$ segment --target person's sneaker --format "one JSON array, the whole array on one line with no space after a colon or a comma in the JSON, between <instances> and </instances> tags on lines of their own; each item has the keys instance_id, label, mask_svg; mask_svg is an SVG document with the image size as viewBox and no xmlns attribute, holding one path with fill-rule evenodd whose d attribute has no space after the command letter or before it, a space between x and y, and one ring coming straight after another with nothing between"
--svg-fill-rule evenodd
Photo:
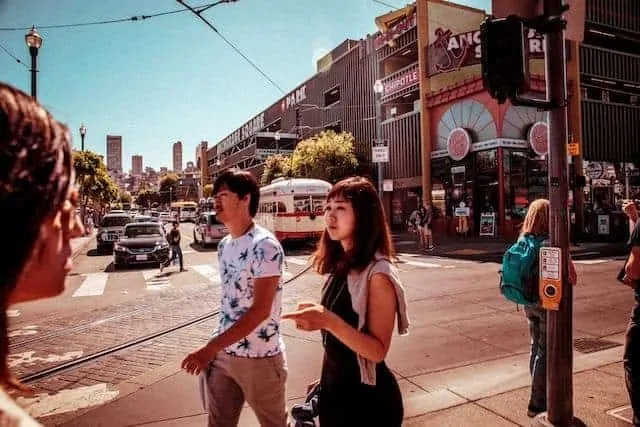
<instances>
[{"instance_id":1,"label":"person's sneaker","mask_svg":"<svg viewBox=\"0 0 640 427\"><path fill-rule=\"evenodd\" d=\"M433 251L435 248L435 246L431 245L433 246L429 246L428 249L429 251Z\"/></svg>"},{"instance_id":2,"label":"person's sneaker","mask_svg":"<svg viewBox=\"0 0 640 427\"><path fill-rule=\"evenodd\" d=\"M527 415L529 418L533 418L537 416L537 415L546 411L546 408L540 408L530 405L528 406Z\"/></svg>"}]
</instances>

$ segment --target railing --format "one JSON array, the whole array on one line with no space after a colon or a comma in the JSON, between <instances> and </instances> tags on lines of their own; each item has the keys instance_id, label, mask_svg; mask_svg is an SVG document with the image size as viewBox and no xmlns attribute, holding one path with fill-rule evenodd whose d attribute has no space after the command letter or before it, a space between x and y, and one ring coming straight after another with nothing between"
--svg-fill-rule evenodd
<instances>
[{"instance_id":1,"label":"railing","mask_svg":"<svg viewBox=\"0 0 640 427\"><path fill-rule=\"evenodd\" d=\"M585 45L581 45L580 50L580 69L582 73L595 77L601 77L617 81L634 82L638 82L640 78L640 56L611 51L606 49Z\"/></svg>"},{"instance_id":2,"label":"railing","mask_svg":"<svg viewBox=\"0 0 640 427\"><path fill-rule=\"evenodd\" d=\"M384 89L382 97L386 98L405 90L413 87L419 85L419 71L418 62L415 62L383 78L382 82Z\"/></svg>"}]
</instances>

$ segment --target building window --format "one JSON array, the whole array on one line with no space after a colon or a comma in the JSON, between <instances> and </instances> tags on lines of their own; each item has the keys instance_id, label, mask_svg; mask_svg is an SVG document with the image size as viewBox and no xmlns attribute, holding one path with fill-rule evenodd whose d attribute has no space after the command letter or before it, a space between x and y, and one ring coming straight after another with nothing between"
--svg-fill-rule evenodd
<instances>
[{"instance_id":1,"label":"building window","mask_svg":"<svg viewBox=\"0 0 640 427\"><path fill-rule=\"evenodd\" d=\"M338 85L324 93L324 107L329 106L334 104L340 101L341 92L340 87L340 85Z\"/></svg>"}]
</instances>

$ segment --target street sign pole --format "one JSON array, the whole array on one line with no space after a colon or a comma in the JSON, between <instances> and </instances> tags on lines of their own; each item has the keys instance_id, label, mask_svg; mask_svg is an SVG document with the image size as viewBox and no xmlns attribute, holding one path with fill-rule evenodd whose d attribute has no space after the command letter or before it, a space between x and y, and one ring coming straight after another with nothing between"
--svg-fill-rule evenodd
<instances>
[{"instance_id":1,"label":"street sign pole","mask_svg":"<svg viewBox=\"0 0 640 427\"><path fill-rule=\"evenodd\" d=\"M559 310L548 310L547 315L547 421L554 426L573 425L573 364L572 313L573 291L568 279L569 235L568 201L567 126L567 95L565 38L564 31L555 30L545 34L546 60L546 87L549 100L558 102L559 106L549 111L549 161L550 234L551 246L560 249L561 275L562 290ZM562 0L544 0L544 14L548 17L560 17L564 11Z\"/></svg>"}]
</instances>

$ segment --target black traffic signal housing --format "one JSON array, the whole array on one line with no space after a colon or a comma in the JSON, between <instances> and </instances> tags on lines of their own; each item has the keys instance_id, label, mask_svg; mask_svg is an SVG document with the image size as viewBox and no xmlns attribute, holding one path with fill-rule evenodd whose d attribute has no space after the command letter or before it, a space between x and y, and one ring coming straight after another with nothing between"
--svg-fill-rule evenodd
<instances>
[{"instance_id":1,"label":"black traffic signal housing","mask_svg":"<svg viewBox=\"0 0 640 427\"><path fill-rule=\"evenodd\" d=\"M481 63L483 83L489 94L501 104L505 102L507 98L514 99L528 90L529 86L529 73L527 49L524 22L514 14L506 18L498 18L488 17L481 25L481 48L482 52Z\"/></svg>"}]
</instances>

